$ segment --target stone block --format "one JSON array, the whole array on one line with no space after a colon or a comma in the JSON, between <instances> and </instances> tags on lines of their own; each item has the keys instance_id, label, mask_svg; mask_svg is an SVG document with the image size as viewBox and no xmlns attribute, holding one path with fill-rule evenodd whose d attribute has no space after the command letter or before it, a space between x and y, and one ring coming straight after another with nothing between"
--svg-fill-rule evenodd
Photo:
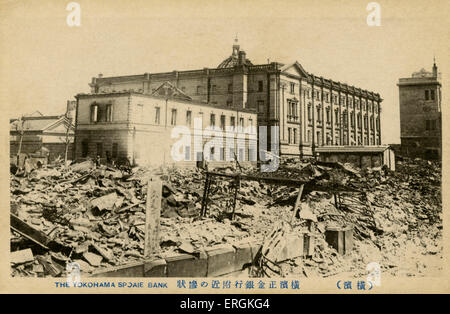
<instances>
[{"instance_id":1,"label":"stone block","mask_svg":"<svg viewBox=\"0 0 450 314\"><path fill-rule=\"evenodd\" d=\"M236 250L230 245L217 245L205 249L207 256L208 263L207 272L207 276L217 276L232 272L239 269L235 269L235 254Z\"/></svg>"}]
</instances>

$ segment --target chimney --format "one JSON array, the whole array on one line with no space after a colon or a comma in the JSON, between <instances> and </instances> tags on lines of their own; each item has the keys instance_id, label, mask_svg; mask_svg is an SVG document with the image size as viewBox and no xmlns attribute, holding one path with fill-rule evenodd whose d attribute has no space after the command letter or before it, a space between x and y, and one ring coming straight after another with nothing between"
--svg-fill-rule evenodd
<instances>
[{"instance_id":1,"label":"chimney","mask_svg":"<svg viewBox=\"0 0 450 314\"><path fill-rule=\"evenodd\" d=\"M98 73L98 78L102 78L103 76L103 74L101 72L99 75Z\"/></svg>"},{"instance_id":2,"label":"chimney","mask_svg":"<svg viewBox=\"0 0 450 314\"><path fill-rule=\"evenodd\" d=\"M238 65L245 65L246 57L246 55L245 51L239 51L238 60Z\"/></svg>"}]
</instances>

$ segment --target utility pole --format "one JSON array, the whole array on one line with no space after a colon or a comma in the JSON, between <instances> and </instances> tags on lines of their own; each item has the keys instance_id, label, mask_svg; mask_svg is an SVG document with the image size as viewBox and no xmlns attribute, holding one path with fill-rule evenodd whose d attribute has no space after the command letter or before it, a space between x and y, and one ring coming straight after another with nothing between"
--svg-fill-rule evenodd
<instances>
[{"instance_id":1,"label":"utility pole","mask_svg":"<svg viewBox=\"0 0 450 314\"><path fill-rule=\"evenodd\" d=\"M17 156L19 156L21 152L22 146L23 137L24 133L24 122L25 122L22 115L19 119L17 124L16 125L16 129L19 133L20 137L19 142L19 146L17 154Z\"/></svg>"}]
</instances>

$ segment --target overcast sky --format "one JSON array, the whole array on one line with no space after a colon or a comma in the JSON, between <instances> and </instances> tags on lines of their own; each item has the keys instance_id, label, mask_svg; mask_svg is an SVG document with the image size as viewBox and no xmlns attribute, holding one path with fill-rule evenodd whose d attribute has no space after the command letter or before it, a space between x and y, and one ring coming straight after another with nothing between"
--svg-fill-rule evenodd
<instances>
[{"instance_id":1,"label":"overcast sky","mask_svg":"<svg viewBox=\"0 0 450 314\"><path fill-rule=\"evenodd\" d=\"M81 6L81 27L68 27L66 23L66 5L71 1L10 1L0 0L1 46L1 109L4 117L13 117L38 110L45 114L63 114L67 100L78 93L90 91L88 83L101 72L105 76L126 75L177 70L200 69L206 67L215 67L230 54L236 32L241 46L253 64L267 63L267 59L284 63L297 61L310 73L380 93L382 99L382 143L399 143L398 79L421 69L431 70L434 54L444 82L448 82L449 68L449 1L377 1L381 6L381 27L369 27L366 22L368 1L236 1L232 0L222 1L168 1L112 1L77 1Z\"/></svg>"}]
</instances>

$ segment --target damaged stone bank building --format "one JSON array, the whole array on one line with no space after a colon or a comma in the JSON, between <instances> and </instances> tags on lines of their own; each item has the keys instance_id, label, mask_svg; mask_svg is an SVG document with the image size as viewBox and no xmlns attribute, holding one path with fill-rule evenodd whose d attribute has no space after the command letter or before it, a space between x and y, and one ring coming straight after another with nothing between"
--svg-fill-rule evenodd
<instances>
[{"instance_id":1,"label":"damaged stone bank building","mask_svg":"<svg viewBox=\"0 0 450 314\"><path fill-rule=\"evenodd\" d=\"M381 131L380 116L382 99L379 94L308 73L299 62L284 64L276 62L254 65L236 42L232 48L232 54L215 68L161 73L146 73L138 75L110 77L95 76L90 84L91 94L77 94L77 120L75 142L75 159L95 157L117 159L124 158L135 164L153 163L164 164L173 163L170 146L178 139L170 136L174 126L185 125L193 134L195 118L202 118L202 130L211 125L224 129L231 126L231 132L253 126L257 131L260 126L267 126L267 134L258 133L258 137L266 136L267 150L271 151L272 139L279 143L277 149L282 156L300 157L317 155L316 147L332 145L337 146L358 145L370 146L381 145ZM244 162L255 159L257 144L255 139L247 135L240 142L236 139L231 147L223 147L216 151L212 149L206 152L216 160L228 160L234 156ZM201 144L195 144L192 137L191 146L187 145L183 153L185 162L192 163L203 157L198 146L209 140L205 138ZM272 134L272 126L279 127L279 132Z\"/></svg>"}]
</instances>

